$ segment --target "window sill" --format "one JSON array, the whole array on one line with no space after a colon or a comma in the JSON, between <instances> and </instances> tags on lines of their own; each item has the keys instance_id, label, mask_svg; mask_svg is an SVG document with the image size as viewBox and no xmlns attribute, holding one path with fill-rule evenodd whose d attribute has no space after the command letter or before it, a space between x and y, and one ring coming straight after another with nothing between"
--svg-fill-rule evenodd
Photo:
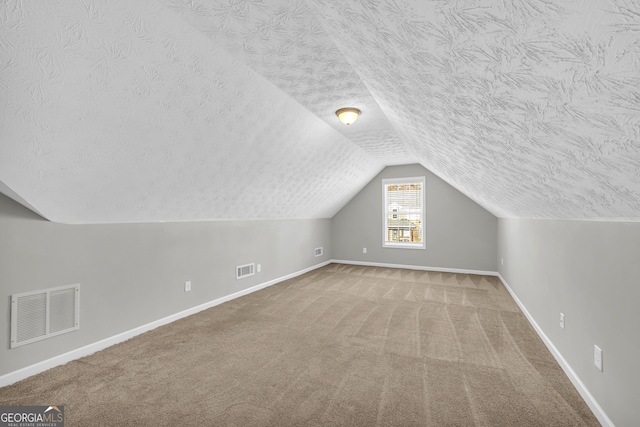
<instances>
[{"instance_id":1,"label":"window sill","mask_svg":"<svg viewBox=\"0 0 640 427\"><path fill-rule=\"evenodd\" d=\"M426 245L423 243L416 243L412 244L404 243L398 243L384 242L383 244L383 248L400 249L426 249Z\"/></svg>"}]
</instances>

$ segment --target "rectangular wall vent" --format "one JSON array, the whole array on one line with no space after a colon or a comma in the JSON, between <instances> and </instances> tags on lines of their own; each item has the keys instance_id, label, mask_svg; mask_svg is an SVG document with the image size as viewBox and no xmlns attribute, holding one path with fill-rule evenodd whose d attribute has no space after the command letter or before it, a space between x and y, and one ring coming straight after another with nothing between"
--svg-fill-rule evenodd
<instances>
[{"instance_id":1,"label":"rectangular wall vent","mask_svg":"<svg viewBox=\"0 0 640 427\"><path fill-rule=\"evenodd\" d=\"M12 295L11 302L11 348L13 348L79 329L79 285L71 285L44 290Z\"/></svg>"},{"instance_id":2,"label":"rectangular wall vent","mask_svg":"<svg viewBox=\"0 0 640 427\"><path fill-rule=\"evenodd\" d=\"M254 265L254 263L250 263L252 264L247 264L239 266L236 267L237 277L237 279L239 279L254 275L255 270Z\"/></svg>"},{"instance_id":3,"label":"rectangular wall vent","mask_svg":"<svg viewBox=\"0 0 640 427\"><path fill-rule=\"evenodd\" d=\"M323 255L323 247L318 247L320 248L315 248L315 257L318 257Z\"/></svg>"}]
</instances>

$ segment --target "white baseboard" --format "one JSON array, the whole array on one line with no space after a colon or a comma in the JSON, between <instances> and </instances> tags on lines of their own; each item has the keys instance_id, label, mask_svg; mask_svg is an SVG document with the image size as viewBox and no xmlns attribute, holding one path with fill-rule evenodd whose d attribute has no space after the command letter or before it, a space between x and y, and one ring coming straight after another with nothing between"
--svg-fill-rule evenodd
<instances>
[{"instance_id":1,"label":"white baseboard","mask_svg":"<svg viewBox=\"0 0 640 427\"><path fill-rule=\"evenodd\" d=\"M388 268L397 268L419 270L424 270L453 273L486 275L499 277L514 300L561 367L601 424L607 427L615 427L613 423L571 367L534 319L503 277L498 272L492 271L483 271L460 269L430 267L409 265L369 262L342 260L334 260L330 261L336 263L352 265L370 266Z\"/></svg>"},{"instance_id":2,"label":"white baseboard","mask_svg":"<svg viewBox=\"0 0 640 427\"><path fill-rule=\"evenodd\" d=\"M487 275L499 277L512 297L529 321L575 387L602 425L608 427L614 427L613 423L551 341L545 334L503 277L497 272L407 265L343 260L333 259L263 283L194 307L122 333L68 352L4 375L0 376L0 387L6 386L52 368L94 353L166 324L234 299L257 291L332 263L390 268L396 268L454 273Z\"/></svg>"},{"instance_id":3,"label":"white baseboard","mask_svg":"<svg viewBox=\"0 0 640 427\"><path fill-rule=\"evenodd\" d=\"M491 276L498 276L498 273L494 271L487 271L473 270L449 268L434 267L410 265L370 262L359 261L341 260L335 260L335 259L330 262L343 264L389 268L407 269L442 272L464 274L486 275Z\"/></svg>"},{"instance_id":4,"label":"white baseboard","mask_svg":"<svg viewBox=\"0 0 640 427\"><path fill-rule=\"evenodd\" d=\"M0 387L6 386L52 368L89 355L161 326L242 296L246 295L327 265L333 261L327 261L299 271L274 279L194 307L127 331L85 346L37 363L7 374L0 376Z\"/></svg>"},{"instance_id":5,"label":"white baseboard","mask_svg":"<svg viewBox=\"0 0 640 427\"><path fill-rule=\"evenodd\" d=\"M506 280L498 273L496 274L501 280L512 297L529 321L554 357L594 414L602 425L608 427L614 427L613 423L577 375L552 342L546 335L508 284Z\"/></svg>"}]
</instances>

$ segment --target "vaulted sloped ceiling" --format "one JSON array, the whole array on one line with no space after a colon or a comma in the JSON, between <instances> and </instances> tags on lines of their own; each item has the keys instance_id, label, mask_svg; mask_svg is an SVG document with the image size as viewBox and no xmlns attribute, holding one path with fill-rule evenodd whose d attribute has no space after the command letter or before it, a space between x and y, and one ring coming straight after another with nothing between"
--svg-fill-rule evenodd
<instances>
[{"instance_id":1,"label":"vaulted sloped ceiling","mask_svg":"<svg viewBox=\"0 0 640 427\"><path fill-rule=\"evenodd\" d=\"M550 1L361 0L355 1L311 0L55 0L0 1L0 189L53 221L80 223L331 217L386 165L420 163L499 217L640 220L640 1L634 0ZM355 105L364 114L349 128L336 121L335 109Z\"/></svg>"}]
</instances>

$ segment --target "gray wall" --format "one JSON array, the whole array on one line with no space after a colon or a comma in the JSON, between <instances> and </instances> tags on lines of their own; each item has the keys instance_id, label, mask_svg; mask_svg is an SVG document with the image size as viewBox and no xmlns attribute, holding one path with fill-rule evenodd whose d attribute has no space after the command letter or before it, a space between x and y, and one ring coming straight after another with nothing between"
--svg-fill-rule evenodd
<instances>
[{"instance_id":1,"label":"gray wall","mask_svg":"<svg viewBox=\"0 0 640 427\"><path fill-rule=\"evenodd\" d=\"M513 219L500 219L498 229L498 259L504 259L504 266L498 261L499 271L547 336L553 343L616 426L636 426L640 421L640 370L637 365L640 354L640 223L626 223ZM594 343L603 350L603 372L598 371L593 364ZM559 312L564 313L566 325L564 332L559 326Z\"/></svg>"},{"instance_id":2,"label":"gray wall","mask_svg":"<svg viewBox=\"0 0 640 427\"><path fill-rule=\"evenodd\" d=\"M95 225L65 225L48 222L0 193L0 344L0 375L5 374L143 325L190 308L256 285L312 266L331 259L330 220L232 221L189 223ZM10 295L76 283L81 283L80 330L10 350ZM252 262L261 263L263 272L241 280L235 279L235 265ZM324 256L315 258L314 247L324 246ZM183 283L192 280L192 292L185 293Z\"/></svg>"},{"instance_id":3,"label":"gray wall","mask_svg":"<svg viewBox=\"0 0 640 427\"><path fill-rule=\"evenodd\" d=\"M356 261L487 271L496 271L497 225L497 218L483 208L420 165L388 166L377 176L339 212L334 216L332 225L334 259ZM426 176L426 250L412 249L382 248L382 179L415 176ZM363 254L362 248L367 247L367 254Z\"/></svg>"}]
</instances>

